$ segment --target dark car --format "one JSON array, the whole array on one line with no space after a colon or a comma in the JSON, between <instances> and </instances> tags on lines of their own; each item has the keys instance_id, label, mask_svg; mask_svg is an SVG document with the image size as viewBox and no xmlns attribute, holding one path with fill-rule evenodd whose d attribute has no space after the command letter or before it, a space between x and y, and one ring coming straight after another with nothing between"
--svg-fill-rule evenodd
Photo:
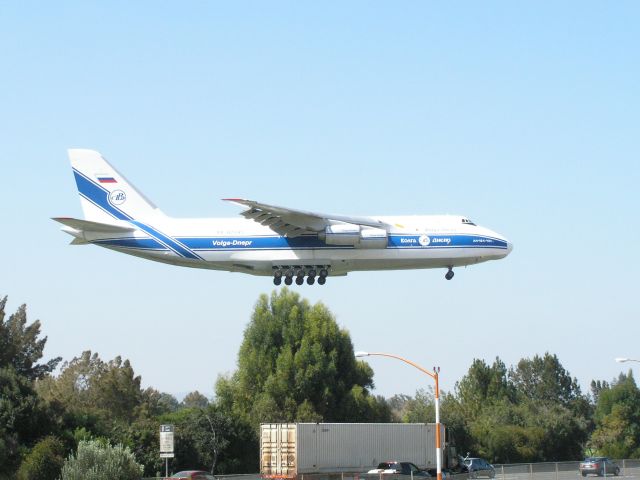
<instances>
[{"instance_id":1,"label":"dark car","mask_svg":"<svg viewBox=\"0 0 640 480\"><path fill-rule=\"evenodd\" d=\"M493 466L485 460L481 458L464 458L464 464L468 473L470 478L484 477L491 478L495 478L495 470Z\"/></svg>"},{"instance_id":2,"label":"dark car","mask_svg":"<svg viewBox=\"0 0 640 480\"><path fill-rule=\"evenodd\" d=\"M215 477L206 471L190 470L187 471L181 471L174 474L169 478L174 479L199 480L215 480Z\"/></svg>"},{"instance_id":3,"label":"dark car","mask_svg":"<svg viewBox=\"0 0 640 480\"><path fill-rule=\"evenodd\" d=\"M587 457L584 461L580 463L579 470L582 476L584 477L588 474L595 474L599 476L604 476L608 474L619 475L620 469L618 465L607 457Z\"/></svg>"},{"instance_id":4,"label":"dark car","mask_svg":"<svg viewBox=\"0 0 640 480\"><path fill-rule=\"evenodd\" d=\"M429 473L420 469L414 464L410 462L389 461L379 463L376 469L369 470L367 473L372 474L386 474L405 475L417 477L432 477Z\"/></svg>"}]
</instances>

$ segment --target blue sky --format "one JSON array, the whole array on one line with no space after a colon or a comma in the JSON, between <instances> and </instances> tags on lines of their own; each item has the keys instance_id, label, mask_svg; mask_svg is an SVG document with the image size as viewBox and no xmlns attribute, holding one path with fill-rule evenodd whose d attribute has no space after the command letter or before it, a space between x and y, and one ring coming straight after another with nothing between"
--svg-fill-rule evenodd
<instances>
[{"instance_id":1,"label":"blue sky","mask_svg":"<svg viewBox=\"0 0 640 480\"><path fill-rule=\"evenodd\" d=\"M459 270L453 282L444 281L444 271L355 273L320 286L295 288L307 299L324 302L350 332L356 349L398 353L426 366L440 365L443 389L450 390L476 357L491 361L498 355L510 366L523 357L552 351L586 391L591 378L610 380L622 370L615 356L640 356L638 284L640 145L640 6L635 2L395 2L17 2L0 4L0 161L2 166L0 259L3 273L0 294L10 295L9 311L26 301L31 320L40 319L48 339L46 354L70 359L89 348L108 360L118 354L130 359L146 385L177 394L197 389L211 396L217 375L234 371L238 347L257 296L274 288L269 278L186 269L148 262L95 247L72 247L50 217L82 215L65 149L75 147L97 149L168 214L178 216L236 216L239 209L218 200L227 197L244 197L303 209L348 214L462 214L508 237L516 247L508 259ZM371 358L378 394L409 393L429 385L428 378L396 361Z\"/></svg>"}]
</instances>

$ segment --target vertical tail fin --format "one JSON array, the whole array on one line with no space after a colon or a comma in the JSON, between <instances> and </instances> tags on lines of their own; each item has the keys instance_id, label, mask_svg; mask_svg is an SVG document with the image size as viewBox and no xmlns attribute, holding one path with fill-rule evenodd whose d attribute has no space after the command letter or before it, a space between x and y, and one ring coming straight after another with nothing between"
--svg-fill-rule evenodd
<instances>
[{"instance_id":1,"label":"vertical tail fin","mask_svg":"<svg viewBox=\"0 0 640 480\"><path fill-rule=\"evenodd\" d=\"M77 186L85 219L91 221L107 223L115 219L124 220L147 220L164 214L96 151L85 149L69 149L68 152Z\"/></svg>"}]
</instances>

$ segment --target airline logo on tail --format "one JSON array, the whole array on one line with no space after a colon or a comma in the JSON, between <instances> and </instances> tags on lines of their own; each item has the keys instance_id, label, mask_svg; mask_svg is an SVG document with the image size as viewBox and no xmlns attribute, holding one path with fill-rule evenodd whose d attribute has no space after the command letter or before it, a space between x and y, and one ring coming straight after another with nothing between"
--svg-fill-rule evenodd
<instances>
[{"instance_id":1,"label":"airline logo on tail","mask_svg":"<svg viewBox=\"0 0 640 480\"><path fill-rule=\"evenodd\" d=\"M126 200L126 195L124 191L120 190L113 190L109 195L109 202L113 205L115 206L123 204Z\"/></svg>"}]
</instances>

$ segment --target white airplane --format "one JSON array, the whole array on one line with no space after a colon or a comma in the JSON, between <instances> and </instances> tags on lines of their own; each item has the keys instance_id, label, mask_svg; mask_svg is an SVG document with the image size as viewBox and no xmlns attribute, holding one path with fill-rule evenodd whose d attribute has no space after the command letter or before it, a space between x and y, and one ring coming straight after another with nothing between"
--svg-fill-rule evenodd
<instances>
[{"instance_id":1,"label":"white airplane","mask_svg":"<svg viewBox=\"0 0 640 480\"><path fill-rule=\"evenodd\" d=\"M53 218L65 226L61 229L74 237L72 244L92 244L151 260L182 266L272 276L275 284L302 284L325 283L327 276L341 276L353 271L447 268L445 279L450 280L454 275L453 268L504 258L512 251L512 244L504 237L461 216L447 215L431 216L382 216L362 217L324 214L275 206L239 198L223 199L246 208L240 214L243 218L172 218L165 215L97 152L85 149L69 149L69 155L85 219Z\"/></svg>"}]
</instances>

